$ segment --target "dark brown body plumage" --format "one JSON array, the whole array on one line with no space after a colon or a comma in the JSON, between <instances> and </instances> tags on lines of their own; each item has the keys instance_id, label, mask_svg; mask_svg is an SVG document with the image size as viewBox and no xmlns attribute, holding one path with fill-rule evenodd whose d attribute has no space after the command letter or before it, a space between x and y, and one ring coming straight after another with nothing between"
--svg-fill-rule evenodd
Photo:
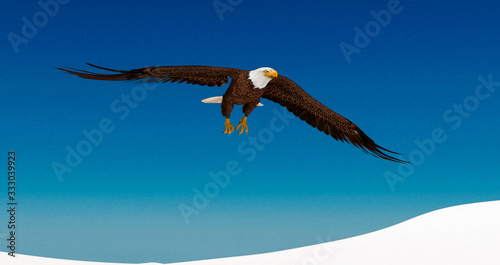
<instances>
[{"instance_id":1,"label":"dark brown body plumage","mask_svg":"<svg viewBox=\"0 0 500 265\"><path fill-rule=\"evenodd\" d=\"M265 88L259 89L255 88L249 78L249 71L232 68L205 66L177 66L149 67L130 70L117 70L105 68L89 64L91 66L104 70L115 72L111 74L101 74L69 68L57 68L83 78L98 80L123 81L166 82L175 82L219 87L229 82L230 77L232 82L224 94L221 106L223 116L229 118L234 105L243 105L243 111L246 117L250 114L260 101L260 98L266 98L281 105L305 122L337 140L348 142L370 154L383 159L401 163L407 162L391 156L385 152L397 154L378 145L361 130L357 125L320 103L312 97L293 81L283 76L272 79Z\"/></svg>"},{"instance_id":2,"label":"dark brown body plumage","mask_svg":"<svg viewBox=\"0 0 500 265\"><path fill-rule=\"evenodd\" d=\"M243 113L248 117L249 115L258 104L260 101L260 99L264 92L264 89L256 89L249 79L249 71L242 71L237 74L224 94L222 103L221 107L223 116L229 118L234 105L243 105Z\"/></svg>"}]
</instances>

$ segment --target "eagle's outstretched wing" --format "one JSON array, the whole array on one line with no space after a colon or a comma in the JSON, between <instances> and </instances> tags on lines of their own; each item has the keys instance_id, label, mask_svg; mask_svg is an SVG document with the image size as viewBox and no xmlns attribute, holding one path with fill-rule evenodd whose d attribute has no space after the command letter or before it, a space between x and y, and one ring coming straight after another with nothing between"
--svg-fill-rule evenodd
<instances>
[{"instance_id":1,"label":"eagle's outstretched wing","mask_svg":"<svg viewBox=\"0 0 500 265\"><path fill-rule=\"evenodd\" d=\"M368 153L376 157L400 163L409 163L384 153L384 151L394 154L399 154L388 150L378 145L370 138L356 125L350 121L322 104L309 95L299 86L291 80L283 76L279 76L268 83L266 90L262 97L273 101L285 107L296 116L305 121L310 125L314 127L337 140L350 143Z\"/></svg>"},{"instance_id":2,"label":"eagle's outstretched wing","mask_svg":"<svg viewBox=\"0 0 500 265\"><path fill-rule=\"evenodd\" d=\"M70 68L68 67L56 68L71 74L73 74L83 78L98 80L121 81L132 81L157 82L163 83L168 82L175 82L201 85L204 86L217 86L219 87L229 82L229 77L236 78L242 70L230 68L207 66L170 66L148 67L130 70L115 70L102 67L87 63L89 65L96 68L112 72L112 74L103 74Z\"/></svg>"}]
</instances>

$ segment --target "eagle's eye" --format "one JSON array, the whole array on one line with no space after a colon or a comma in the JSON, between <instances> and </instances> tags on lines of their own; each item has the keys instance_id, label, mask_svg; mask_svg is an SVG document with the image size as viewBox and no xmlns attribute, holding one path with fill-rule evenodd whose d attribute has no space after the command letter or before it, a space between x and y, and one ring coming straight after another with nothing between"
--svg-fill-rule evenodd
<instances>
[{"instance_id":1,"label":"eagle's eye","mask_svg":"<svg viewBox=\"0 0 500 265\"><path fill-rule=\"evenodd\" d=\"M268 73L269 71L268 70L264 70L264 73Z\"/></svg>"}]
</instances>

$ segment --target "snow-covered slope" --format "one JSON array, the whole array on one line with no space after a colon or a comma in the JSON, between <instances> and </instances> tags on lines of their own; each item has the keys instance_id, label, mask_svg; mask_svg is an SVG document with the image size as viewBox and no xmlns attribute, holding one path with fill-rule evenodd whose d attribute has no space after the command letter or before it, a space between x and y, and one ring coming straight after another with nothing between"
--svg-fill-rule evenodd
<instances>
[{"instance_id":1,"label":"snow-covered slope","mask_svg":"<svg viewBox=\"0 0 500 265\"><path fill-rule=\"evenodd\" d=\"M367 234L351 238L315 245L282 251L255 255L207 260L178 263L171 264L180 265L278 265L282 264L293 265L331 265L335 264L344 265L373 265L377 264L390 265L411 265L415 264L436 265L450 264L457 265L467 264L474 265L500 265L500 201L494 201L451 207L431 212L417 217L391 227ZM90 265L113 264L105 263L74 261L19 255L15 258L10 257L6 253L0 252L0 264L4 265Z\"/></svg>"}]
</instances>

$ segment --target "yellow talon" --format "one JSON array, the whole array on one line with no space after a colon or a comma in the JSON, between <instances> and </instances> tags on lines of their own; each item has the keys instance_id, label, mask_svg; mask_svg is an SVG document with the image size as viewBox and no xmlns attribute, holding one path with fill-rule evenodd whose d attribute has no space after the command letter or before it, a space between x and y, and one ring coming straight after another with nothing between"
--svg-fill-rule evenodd
<instances>
[{"instance_id":1,"label":"yellow talon","mask_svg":"<svg viewBox=\"0 0 500 265\"><path fill-rule=\"evenodd\" d=\"M225 129L223 133L225 134L228 133L226 134L231 134L234 130L234 126L230 123L230 119L228 117L225 122Z\"/></svg>"},{"instance_id":2,"label":"yellow talon","mask_svg":"<svg viewBox=\"0 0 500 265\"><path fill-rule=\"evenodd\" d=\"M246 134L247 132L248 134L248 126L246 122L247 118L248 117L243 117L240 121L239 125L236 128L237 131L241 126L241 129L239 133L240 134L242 134L244 130Z\"/></svg>"}]
</instances>

